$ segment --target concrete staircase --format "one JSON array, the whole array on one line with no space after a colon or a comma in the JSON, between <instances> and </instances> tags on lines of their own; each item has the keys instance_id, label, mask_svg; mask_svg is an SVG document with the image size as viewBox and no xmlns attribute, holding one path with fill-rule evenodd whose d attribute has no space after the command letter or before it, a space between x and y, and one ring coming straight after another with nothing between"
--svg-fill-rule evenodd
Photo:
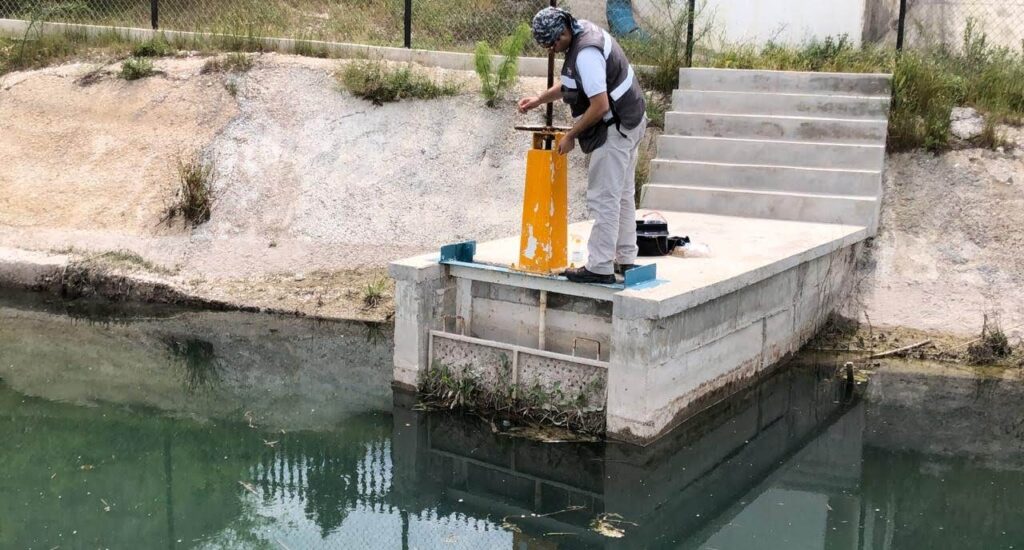
<instances>
[{"instance_id":1,"label":"concrete staircase","mask_svg":"<svg viewBox=\"0 0 1024 550\"><path fill-rule=\"evenodd\" d=\"M641 207L649 209L863 226L873 235L877 229L891 84L890 75L785 72L708 69L680 69L680 88L674 92L672 110L666 114L665 134L659 138L657 158L652 161L650 178L643 194Z\"/></svg>"}]
</instances>

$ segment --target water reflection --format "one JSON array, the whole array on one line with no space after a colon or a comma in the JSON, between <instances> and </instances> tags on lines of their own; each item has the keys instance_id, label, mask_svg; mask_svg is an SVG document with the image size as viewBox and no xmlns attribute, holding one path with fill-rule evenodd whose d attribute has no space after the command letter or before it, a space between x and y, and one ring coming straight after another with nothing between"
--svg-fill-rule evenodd
<instances>
[{"instance_id":1,"label":"water reflection","mask_svg":"<svg viewBox=\"0 0 1024 550\"><path fill-rule=\"evenodd\" d=\"M861 402L831 368L785 369L756 388L719 405L646 449L616 444L544 444L502 435L477 418L417 411L410 395L390 393L390 333L376 330L371 342L364 326L247 315L176 310L154 314L110 309L101 316L69 316L51 306L0 300L0 542L0 548L511 548L520 549L591 548L774 549L1007 548L1024 542L1024 422L1020 374L984 379L895 365L875 376ZM609 538L590 529L596 517L623 518L624 539Z\"/></svg>"},{"instance_id":2,"label":"water reflection","mask_svg":"<svg viewBox=\"0 0 1024 550\"><path fill-rule=\"evenodd\" d=\"M100 402L152 407L180 416L257 421L260 425L288 429L328 429L352 415L391 409L390 370L392 343L390 333L376 329L372 341L367 338L367 328L361 323L340 323L226 312L200 312L165 306L146 311L134 306L76 304L23 295L0 295L0 375L9 387L24 394L59 401L87 404Z\"/></svg>"}]
</instances>

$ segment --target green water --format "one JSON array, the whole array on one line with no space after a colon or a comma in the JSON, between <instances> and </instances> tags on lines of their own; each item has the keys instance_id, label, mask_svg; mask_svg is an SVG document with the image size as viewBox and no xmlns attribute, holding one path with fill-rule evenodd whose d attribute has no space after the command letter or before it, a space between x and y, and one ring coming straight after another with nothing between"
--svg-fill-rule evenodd
<instances>
[{"instance_id":1,"label":"green water","mask_svg":"<svg viewBox=\"0 0 1024 550\"><path fill-rule=\"evenodd\" d=\"M416 411L413 397L390 390L391 334L380 327L241 314L56 302L25 294L0 294L0 548L497 548L908 549L1024 547L1024 396L1019 382L940 377L898 367L880 372L867 386L852 393L830 366L788 369L645 448L616 444L544 444L492 432L491 425L470 417ZM623 530L623 538L610 538L591 528L600 517Z\"/></svg>"}]
</instances>

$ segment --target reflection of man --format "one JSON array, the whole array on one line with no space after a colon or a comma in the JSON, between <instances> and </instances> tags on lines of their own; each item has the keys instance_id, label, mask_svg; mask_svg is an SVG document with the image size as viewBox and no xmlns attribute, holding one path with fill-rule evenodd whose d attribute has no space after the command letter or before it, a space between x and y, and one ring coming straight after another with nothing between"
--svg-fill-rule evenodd
<instances>
[{"instance_id":1,"label":"reflection of man","mask_svg":"<svg viewBox=\"0 0 1024 550\"><path fill-rule=\"evenodd\" d=\"M587 205L595 221L588 243L588 265L568 270L564 274L570 281L589 283L614 283L616 271L623 273L633 264L637 255L634 192L638 147L646 129L645 100L637 78L623 51L611 35L590 22L576 19L562 9L547 7L537 13L532 22L533 34L539 45L565 55L560 82L538 96L521 99L517 105L522 113L560 98L569 104L576 122L558 144L558 154L566 154L574 148L578 138L582 152L591 154L588 176Z\"/></svg>"}]
</instances>

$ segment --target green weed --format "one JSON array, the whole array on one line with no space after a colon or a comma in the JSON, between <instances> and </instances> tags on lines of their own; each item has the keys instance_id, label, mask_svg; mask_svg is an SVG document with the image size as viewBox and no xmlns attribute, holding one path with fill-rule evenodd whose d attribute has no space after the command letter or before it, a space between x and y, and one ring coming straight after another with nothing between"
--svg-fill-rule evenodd
<instances>
[{"instance_id":1,"label":"green weed","mask_svg":"<svg viewBox=\"0 0 1024 550\"><path fill-rule=\"evenodd\" d=\"M496 72L492 70L492 50L486 41L478 41L475 53L475 70L481 82L481 93L489 107L496 107L500 101L504 100L508 91L516 82L518 75L518 59L531 35L530 27L525 24L520 24L512 35L503 40L500 49L503 58Z\"/></svg>"},{"instance_id":2,"label":"green weed","mask_svg":"<svg viewBox=\"0 0 1024 550\"><path fill-rule=\"evenodd\" d=\"M154 74L153 65L151 61L147 58L131 57L122 63L121 77L126 80L131 81L147 77Z\"/></svg>"},{"instance_id":3,"label":"green weed","mask_svg":"<svg viewBox=\"0 0 1024 550\"><path fill-rule=\"evenodd\" d=\"M383 277L375 281L366 285L363 290L363 302L366 308L373 309L380 305L386 297L387 279Z\"/></svg>"},{"instance_id":4,"label":"green weed","mask_svg":"<svg viewBox=\"0 0 1024 550\"><path fill-rule=\"evenodd\" d=\"M937 150L947 147L950 137L950 118L953 107L957 105L956 80L955 76L943 70L932 57L913 52L906 52L899 60L893 72L893 93L889 123L888 149L892 151L901 151L921 147L930 150Z\"/></svg>"},{"instance_id":5,"label":"green weed","mask_svg":"<svg viewBox=\"0 0 1024 550\"><path fill-rule=\"evenodd\" d=\"M211 58L205 62L200 72L205 74L224 72L246 73L253 67L253 60L252 56L241 52L231 52L222 58L218 56Z\"/></svg>"},{"instance_id":6,"label":"green weed","mask_svg":"<svg viewBox=\"0 0 1024 550\"><path fill-rule=\"evenodd\" d=\"M602 434L605 428L604 402L591 403L592 394L603 395L605 381L596 377L585 383L579 393L566 392L557 381L549 385L536 382L529 384L519 383L513 384L512 362L507 354L499 355L493 379L485 381L467 366L454 366L436 362L426 371L420 385L424 404L450 409L461 408L472 409L478 412L521 422L560 426L584 434Z\"/></svg>"},{"instance_id":7,"label":"green weed","mask_svg":"<svg viewBox=\"0 0 1024 550\"><path fill-rule=\"evenodd\" d=\"M648 120L648 127L658 128L664 130L666 112L671 108L671 95L665 95L658 92L652 92L647 94L646 103L646 113Z\"/></svg>"},{"instance_id":8,"label":"green weed","mask_svg":"<svg viewBox=\"0 0 1024 550\"><path fill-rule=\"evenodd\" d=\"M360 61L347 64L337 76L340 85L354 95L370 101L376 105L411 98L428 99L459 94L460 86L450 82L435 83L426 75L415 70L410 66L392 68L382 61Z\"/></svg>"},{"instance_id":9,"label":"green weed","mask_svg":"<svg viewBox=\"0 0 1024 550\"><path fill-rule=\"evenodd\" d=\"M656 140L651 137L645 137L641 142L638 153L638 160L634 171L635 180L634 199L636 206L640 205L642 198L642 193L644 185L649 181L650 173L650 165L652 160L655 156L655 146ZM647 130L653 132L656 130Z\"/></svg>"},{"instance_id":10,"label":"green weed","mask_svg":"<svg viewBox=\"0 0 1024 550\"><path fill-rule=\"evenodd\" d=\"M999 116L991 112L985 119L984 127L981 134L976 141L977 146L993 150L997 150L1001 147L1006 148L1012 144L1003 133L999 131L998 124Z\"/></svg>"},{"instance_id":11,"label":"green weed","mask_svg":"<svg viewBox=\"0 0 1024 550\"><path fill-rule=\"evenodd\" d=\"M330 51L325 45L312 42L305 40L300 40L295 42L294 53L297 55L308 57L325 58L331 57Z\"/></svg>"},{"instance_id":12,"label":"green weed","mask_svg":"<svg viewBox=\"0 0 1024 550\"><path fill-rule=\"evenodd\" d=\"M152 39L139 44L133 49L132 54L135 57L164 57L176 54L176 49L168 43L162 35L158 35Z\"/></svg>"}]
</instances>

